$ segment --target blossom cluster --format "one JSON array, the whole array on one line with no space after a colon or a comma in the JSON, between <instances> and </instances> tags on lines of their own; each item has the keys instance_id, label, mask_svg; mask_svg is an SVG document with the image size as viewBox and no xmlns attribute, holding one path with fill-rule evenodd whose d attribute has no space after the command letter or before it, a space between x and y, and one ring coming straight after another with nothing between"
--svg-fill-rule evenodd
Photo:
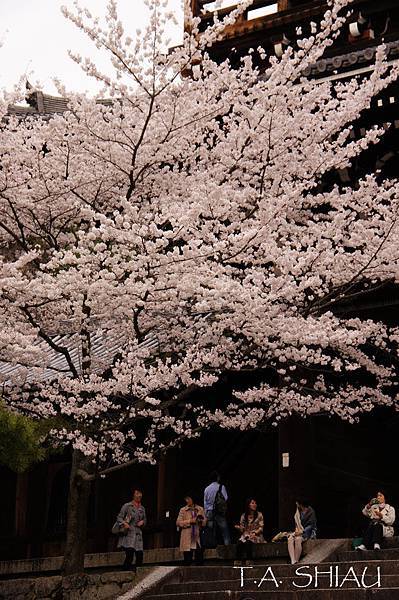
<instances>
[{"instance_id":1,"label":"blossom cluster","mask_svg":"<svg viewBox=\"0 0 399 600\"><path fill-rule=\"evenodd\" d=\"M116 1L110 0L105 25L77 5L75 12L63 11L99 47L109 52L115 77L103 74L91 59L73 56L86 73L105 84L101 95L93 100L71 93L67 113L48 119L6 117L6 100L2 101L0 196L2 220L0 224L0 340L1 362L8 367L2 394L12 407L36 418L54 418L53 443L72 445L101 465L132 460L154 460L159 452L212 426L246 429L296 413L305 416L325 411L350 420L378 405L397 405L395 396L398 331L379 321L346 315L339 307L399 279L398 181L381 181L372 173L353 182L325 185L327 175L349 167L363 151L380 142L385 128L371 126L360 135L353 135L353 123L369 109L375 97L398 78L399 65L386 63L384 47L379 48L370 78L321 83L304 77L304 69L321 57L340 32L350 0L335 0L314 34L287 50L280 60L270 57L262 74L249 54L236 69L227 61L217 65L206 53L227 25L251 4L243 1L234 13L199 35L199 19L191 17L182 46L165 54L165 25L170 16L159 0L149 2L153 12L148 29L131 40L118 18ZM181 76L194 63L197 68L190 78Z\"/></svg>"}]
</instances>

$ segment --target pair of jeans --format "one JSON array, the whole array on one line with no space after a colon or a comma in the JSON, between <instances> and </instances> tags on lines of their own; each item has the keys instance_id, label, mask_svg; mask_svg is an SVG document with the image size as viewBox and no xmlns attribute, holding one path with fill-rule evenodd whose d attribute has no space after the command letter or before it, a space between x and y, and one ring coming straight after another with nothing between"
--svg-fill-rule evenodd
<instances>
[{"instance_id":1,"label":"pair of jeans","mask_svg":"<svg viewBox=\"0 0 399 600\"><path fill-rule=\"evenodd\" d=\"M124 548L125 554L125 560L123 564L123 568L129 570L133 568L134 570L139 566L143 565L143 551L137 551L133 548ZM133 563L134 555L136 555L136 559L135 566L133 567Z\"/></svg>"},{"instance_id":2,"label":"pair of jeans","mask_svg":"<svg viewBox=\"0 0 399 600\"><path fill-rule=\"evenodd\" d=\"M207 522L207 526L211 528L214 527L220 531L223 541L223 545L230 545L231 543L230 533L226 518L221 515L213 514L213 510L207 510L206 512Z\"/></svg>"},{"instance_id":3,"label":"pair of jeans","mask_svg":"<svg viewBox=\"0 0 399 600\"><path fill-rule=\"evenodd\" d=\"M316 539L316 530L313 525L309 525L304 528L302 535L303 542L309 539Z\"/></svg>"}]
</instances>

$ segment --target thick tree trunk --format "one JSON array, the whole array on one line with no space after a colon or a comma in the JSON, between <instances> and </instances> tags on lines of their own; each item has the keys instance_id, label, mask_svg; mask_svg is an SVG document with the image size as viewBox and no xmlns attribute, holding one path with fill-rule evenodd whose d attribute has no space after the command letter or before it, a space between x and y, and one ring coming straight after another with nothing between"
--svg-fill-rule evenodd
<instances>
[{"instance_id":1,"label":"thick tree trunk","mask_svg":"<svg viewBox=\"0 0 399 600\"><path fill-rule=\"evenodd\" d=\"M74 450L73 453L68 502L67 529L66 544L62 571L65 576L73 575L83 573L84 567L84 560L86 544L87 530L88 505L89 501L91 482L84 479L78 474L80 470L88 472L91 466L88 460L80 451Z\"/></svg>"}]
</instances>

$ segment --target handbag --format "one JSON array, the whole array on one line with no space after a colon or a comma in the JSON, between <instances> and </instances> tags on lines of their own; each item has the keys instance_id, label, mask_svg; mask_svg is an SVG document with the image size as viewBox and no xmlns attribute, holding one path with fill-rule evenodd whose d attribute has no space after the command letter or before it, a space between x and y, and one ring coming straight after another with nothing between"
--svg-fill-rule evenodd
<instances>
[{"instance_id":1,"label":"handbag","mask_svg":"<svg viewBox=\"0 0 399 600\"><path fill-rule=\"evenodd\" d=\"M363 543L363 538L361 537L356 538L352 539L351 546L353 550L354 550Z\"/></svg>"},{"instance_id":2,"label":"handbag","mask_svg":"<svg viewBox=\"0 0 399 600\"><path fill-rule=\"evenodd\" d=\"M286 541L289 536L294 534L293 532L289 532L283 531L285 532L280 532L275 535L272 539L271 541L274 542Z\"/></svg>"},{"instance_id":3,"label":"handbag","mask_svg":"<svg viewBox=\"0 0 399 600\"><path fill-rule=\"evenodd\" d=\"M128 533L129 529L122 526L123 525L117 521L119 520L116 520L116 521L112 527L111 532L112 534L120 536L126 536ZM128 511L126 511L124 517L123 516L124 521L130 523L131 518L131 514L128 520L125 519L128 515Z\"/></svg>"},{"instance_id":4,"label":"handbag","mask_svg":"<svg viewBox=\"0 0 399 600\"><path fill-rule=\"evenodd\" d=\"M122 527L122 525L116 521L112 527L111 532L111 533L115 535L124 536L128 534L129 529Z\"/></svg>"}]
</instances>

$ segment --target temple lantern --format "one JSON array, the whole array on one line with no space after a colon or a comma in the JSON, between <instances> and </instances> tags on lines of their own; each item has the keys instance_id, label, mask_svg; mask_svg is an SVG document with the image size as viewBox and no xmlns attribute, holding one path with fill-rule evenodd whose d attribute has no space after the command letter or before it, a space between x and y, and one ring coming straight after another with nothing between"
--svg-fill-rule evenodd
<instances>
[{"instance_id":1,"label":"temple lantern","mask_svg":"<svg viewBox=\"0 0 399 600\"><path fill-rule=\"evenodd\" d=\"M271 41L272 41L274 50L274 52L277 58L281 58L286 50L290 43L290 41L286 36L284 33L278 37L273 37Z\"/></svg>"},{"instance_id":2,"label":"temple lantern","mask_svg":"<svg viewBox=\"0 0 399 600\"><path fill-rule=\"evenodd\" d=\"M359 11L352 21L349 22L348 26L349 30L348 41L353 43L361 39L374 39L374 31L371 25L371 21L367 18Z\"/></svg>"}]
</instances>

